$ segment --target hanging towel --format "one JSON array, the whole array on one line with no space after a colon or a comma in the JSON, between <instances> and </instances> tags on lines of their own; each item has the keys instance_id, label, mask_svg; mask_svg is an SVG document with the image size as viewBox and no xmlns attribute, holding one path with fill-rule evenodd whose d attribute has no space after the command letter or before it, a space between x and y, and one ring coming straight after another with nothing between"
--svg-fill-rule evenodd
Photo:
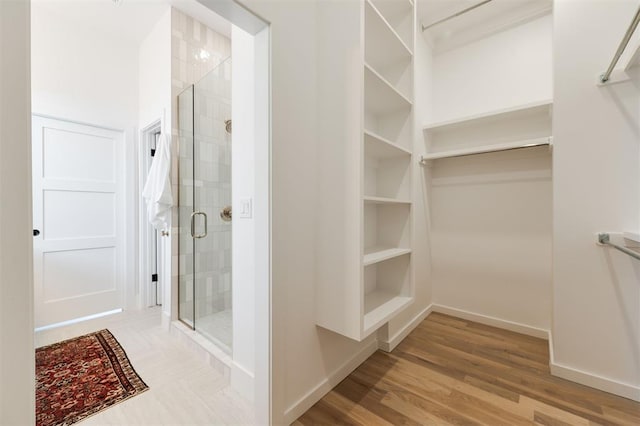
<instances>
[{"instance_id":1,"label":"hanging towel","mask_svg":"<svg viewBox=\"0 0 640 426\"><path fill-rule=\"evenodd\" d=\"M156 150L142 195L146 202L149 222L158 230L163 230L168 228L173 204L173 199L171 190L170 171L171 167L170 140L165 134L161 134L158 140Z\"/></svg>"}]
</instances>

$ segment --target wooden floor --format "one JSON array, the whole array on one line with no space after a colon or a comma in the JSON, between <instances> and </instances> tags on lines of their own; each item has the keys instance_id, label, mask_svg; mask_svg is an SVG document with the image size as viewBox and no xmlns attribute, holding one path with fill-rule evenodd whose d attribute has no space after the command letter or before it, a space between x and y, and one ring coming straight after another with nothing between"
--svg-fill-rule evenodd
<instances>
[{"instance_id":1,"label":"wooden floor","mask_svg":"<svg viewBox=\"0 0 640 426\"><path fill-rule=\"evenodd\" d=\"M391 353L377 352L294 423L294 425L377 425L382 424L405 425L515 425L528 424L551 425L640 425L640 403L582 386L550 375L548 345L546 341L448 316L433 313Z\"/></svg>"}]
</instances>

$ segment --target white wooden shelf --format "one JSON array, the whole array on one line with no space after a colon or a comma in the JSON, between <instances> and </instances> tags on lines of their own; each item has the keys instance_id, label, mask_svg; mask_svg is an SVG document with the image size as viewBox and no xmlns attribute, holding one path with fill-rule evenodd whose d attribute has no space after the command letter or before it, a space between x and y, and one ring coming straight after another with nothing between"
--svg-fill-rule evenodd
<instances>
[{"instance_id":1,"label":"white wooden shelf","mask_svg":"<svg viewBox=\"0 0 640 426\"><path fill-rule=\"evenodd\" d=\"M552 99L517 106L459 118L434 123L424 126L424 130L429 131L434 131L438 132L443 131L453 130L459 127L477 125L481 125L485 122L504 120L509 120L513 118L520 118L546 113L551 114L551 110L553 103Z\"/></svg>"},{"instance_id":2,"label":"white wooden shelf","mask_svg":"<svg viewBox=\"0 0 640 426\"><path fill-rule=\"evenodd\" d=\"M411 200L407 200L392 198L383 197L369 196L364 196L363 199L365 203L374 204L394 204L407 205L411 204Z\"/></svg>"},{"instance_id":3,"label":"white wooden shelf","mask_svg":"<svg viewBox=\"0 0 640 426\"><path fill-rule=\"evenodd\" d=\"M428 160L432 160L458 157L481 154L512 150L516 149L529 148L541 146L552 146L552 137L546 137L544 138L540 138L522 141L481 146L426 154L427 155L422 156L421 161Z\"/></svg>"},{"instance_id":4,"label":"white wooden shelf","mask_svg":"<svg viewBox=\"0 0 640 426\"><path fill-rule=\"evenodd\" d=\"M391 292L377 290L365 295L364 335L367 335L376 330L378 327L387 322L397 313L413 301L411 297L399 295Z\"/></svg>"},{"instance_id":5,"label":"white wooden shelf","mask_svg":"<svg viewBox=\"0 0 640 426\"><path fill-rule=\"evenodd\" d=\"M411 50L380 12L369 0L365 0L365 54L369 62L377 68L385 68L385 64L388 65L404 61L410 62L413 54Z\"/></svg>"},{"instance_id":6,"label":"white wooden shelf","mask_svg":"<svg viewBox=\"0 0 640 426\"><path fill-rule=\"evenodd\" d=\"M382 115L391 114L399 110L411 108L412 102L403 95L372 68L366 63L364 68L365 98L365 109L375 115Z\"/></svg>"},{"instance_id":7,"label":"white wooden shelf","mask_svg":"<svg viewBox=\"0 0 640 426\"><path fill-rule=\"evenodd\" d=\"M396 144L385 138L371 131L364 129L365 146L366 154L376 158L390 158L404 156L410 156L413 154L408 149Z\"/></svg>"},{"instance_id":8,"label":"white wooden shelf","mask_svg":"<svg viewBox=\"0 0 640 426\"><path fill-rule=\"evenodd\" d=\"M363 262L364 266L370 265L404 255L411 253L411 249L405 248L393 248L377 246L373 246L375 247L366 248L365 253L363 258Z\"/></svg>"}]
</instances>

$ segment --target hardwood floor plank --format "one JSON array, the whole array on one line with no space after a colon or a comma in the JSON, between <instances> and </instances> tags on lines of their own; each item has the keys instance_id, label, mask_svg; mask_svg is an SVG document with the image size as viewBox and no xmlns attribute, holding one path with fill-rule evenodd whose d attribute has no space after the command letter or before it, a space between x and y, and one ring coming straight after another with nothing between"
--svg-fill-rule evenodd
<instances>
[{"instance_id":1,"label":"hardwood floor plank","mask_svg":"<svg viewBox=\"0 0 640 426\"><path fill-rule=\"evenodd\" d=\"M376 374L371 375L369 369L366 371L360 370L356 370L352 375L354 379L361 380L363 384L376 387L387 390L387 396L383 400L383 404L389 405L393 404L396 409L411 418L424 424L480 425L481 424L464 415L448 407L434 402L424 391L417 394L398 385L393 381L382 378ZM427 420L431 421L431 423L423 423Z\"/></svg>"},{"instance_id":2,"label":"hardwood floor plank","mask_svg":"<svg viewBox=\"0 0 640 426\"><path fill-rule=\"evenodd\" d=\"M603 425L640 425L640 403L603 392L549 375L549 344L544 340L441 314L433 313L390 353L376 352L322 400L298 419L299 425L322 424L364 424L445 425L513 425L536 424L549 426L572 425L580 426Z\"/></svg>"},{"instance_id":3,"label":"hardwood floor plank","mask_svg":"<svg viewBox=\"0 0 640 426\"><path fill-rule=\"evenodd\" d=\"M448 407L459 413L464 413L465 417L472 419L481 424L502 425L532 424L499 408L490 408L485 404L479 403L478 399L469 395L462 395L460 391L455 391L431 377L417 366L407 364L406 366L400 365L405 361L399 361L395 368L383 376L400 388L427 399L444 407ZM431 389L435 383L440 390L436 391L428 390L421 384L425 382L429 382Z\"/></svg>"},{"instance_id":4,"label":"hardwood floor plank","mask_svg":"<svg viewBox=\"0 0 640 426\"><path fill-rule=\"evenodd\" d=\"M418 422L397 411L392 407L384 406L384 400L388 394L374 387L366 386L349 377L335 387L335 391L339 393L352 401L367 407L373 413L394 425L420 426L423 424Z\"/></svg>"},{"instance_id":5,"label":"hardwood floor plank","mask_svg":"<svg viewBox=\"0 0 640 426\"><path fill-rule=\"evenodd\" d=\"M539 412L535 412L534 416L534 420L537 424L545 426L573 426L573 424L564 422L560 420Z\"/></svg>"},{"instance_id":6,"label":"hardwood floor plank","mask_svg":"<svg viewBox=\"0 0 640 426\"><path fill-rule=\"evenodd\" d=\"M475 387L499 397L504 398L513 402L519 402L520 398L519 394L497 386L495 386L482 380L472 377L466 376L463 381Z\"/></svg>"},{"instance_id":7,"label":"hardwood floor plank","mask_svg":"<svg viewBox=\"0 0 640 426\"><path fill-rule=\"evenodd\" d=\"M392 423L388 422L357 403L346 398L339 393L332 391L323 398L326 402L344 414L347 418L351 419L358 424L365 425L393 426Z\"/></svg>"},{"instance_id":8,"label":"hardwood floor plank","mask_svg":"<svg viewBox=\"0 0 640 426\"><path fill-rule=\"evenodd\" d=\"M563 410L526 397L522 397L520 405L530 410L534 413L534 421L536 413L542 414L548 417L553 418L572 425L579 426L587 426L596 422L592 422L589 420L565 411Z\"/></svg>"}]
</instances>

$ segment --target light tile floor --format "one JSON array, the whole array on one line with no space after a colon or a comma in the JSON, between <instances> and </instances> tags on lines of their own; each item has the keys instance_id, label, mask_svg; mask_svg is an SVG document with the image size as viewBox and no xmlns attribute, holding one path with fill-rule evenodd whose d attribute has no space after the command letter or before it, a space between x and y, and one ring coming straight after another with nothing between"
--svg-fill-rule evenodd
<instances>
[{"instance_id":1,"label":"light tile floor","mask_svg":"<svg viewBox=\"0 0 640 426\"><path fill-rule=\"evenodd\" d=\"M149 387L147 391L84 420L82 425L248 425L254 423L252 405L230 388L228 380L214 369L199 355L162 327L159 307L139 311L129 311L72 325L36 333L36 348L105 328L109 329L124 348L134 368Z\"/></svg>"},{"instance_id":2,"label":"light tile floor","mask_svg":"<svg viewBox=\"0 0 640 426\"><path fill-rule=\"evenodd\" d=\"M201 318L196 319L196 328L202 333L217 341L224 346L226 351L230 351L233 336L232 321L232 310L225 310L223 311L217 312Z\"/></svg>"}]
</instances>

